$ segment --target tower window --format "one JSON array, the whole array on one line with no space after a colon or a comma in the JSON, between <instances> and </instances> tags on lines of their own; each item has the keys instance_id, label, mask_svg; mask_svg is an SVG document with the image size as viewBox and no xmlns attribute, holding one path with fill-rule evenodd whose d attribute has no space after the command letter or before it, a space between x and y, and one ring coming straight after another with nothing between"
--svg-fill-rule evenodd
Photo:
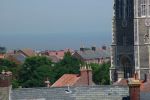
<instances>
[{"instance_id":1,"label":"tower window","mask_svg":"<svg viewBox=\"0 0 150 100\"><path fill-rule=\"evenodd\" d=\"M124 36L123 39L123 45L126 45L126 36Z\"/></svg>"},{"instance_id":2,"label":"tower window","mask_svg":"<svg viewBox=\"0 0 150 100\"><path fill-rule=\"evenodd\" d=\"M141 0L141 16L144 17L146 16L146 0Z\"/></svg>"},{"instance_id":3,"label":"tower window","mask_svg":"<svg viewBox=\"0 0 150 100\"><path fill-rule=\"evenodd\" d=\"M148 16L150 16L150 0L148 0Z\"/></svg>"}]
</instances>

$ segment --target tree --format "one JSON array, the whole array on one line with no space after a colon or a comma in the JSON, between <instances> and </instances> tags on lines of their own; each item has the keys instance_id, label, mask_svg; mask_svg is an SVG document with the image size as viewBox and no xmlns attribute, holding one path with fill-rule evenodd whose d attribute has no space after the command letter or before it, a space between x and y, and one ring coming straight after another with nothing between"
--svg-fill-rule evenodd
<instances>
[{"instance_id":1,"label":"tree","mask_svg":"<svg viewBox=\"0 0 150 100\"><path fill-rule=\"evenodd\" d=\"M20 76L19 79L20 85L23 87L41 87L45 85L44 82L47 77L51 77L52 73L51 75L52 71L52 63L48 58L40 56L35 56L37 57L31 57L27 58L22 66L19 76Z\"/></svg>"},{"instance_id":2,"label":"tree","mask_svg":"<svg viewBox=\"0 0 150 100\"><path fill-rule=\"evenodd\" d=\"M57 63L54 70L53 71L55 75L54 76L54 81L52 82L54 82L60 78L63 74L78 74L80 69L80 65L84 63L83 62L72 56L70 52L66 52L68 53L65 53L64 57L61 61Z\"/></svg>"},{"instance_id":3,"label":"tree","mask_svg":"<svg viewBox=\"0 0 150 100\"><path fill-rule=\"evenodd\" d=\"M100 65L98 64L89 64L92 66L93 74L93 80L96 84L101 85L109 85L110 83L109 74L110 62L106 63L104 63Z\"/></svg>"},{"instance_id":4,"label":"tree","mask_svg":"<svg viewBox=\"0 0 150 100\"><path fill-rule=\"evenodd\" d=\"M18 65L14 62L10 61L6 59L0 59L0 72L2 72L2 70L9 71L11 71L13 73L13 77L12 84L13 88L19 87L18 86L18 76L19 78L18 74L20 70L20 66Z\"/></svg>"}]
</instances>

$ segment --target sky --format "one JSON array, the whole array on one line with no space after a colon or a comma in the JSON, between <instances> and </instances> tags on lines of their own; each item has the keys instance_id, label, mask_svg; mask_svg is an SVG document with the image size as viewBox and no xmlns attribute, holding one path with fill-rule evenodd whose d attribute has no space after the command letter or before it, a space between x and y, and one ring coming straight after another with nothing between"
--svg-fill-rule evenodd
<instances>
[{"instance_id":1,"label":"sky","mask_svg":"<svg viewBox=\"0 0 150 100\"><path fill-rule=\"evenodd\" d=\"M112 25L112 9L113 1L111 0L55 0L0 0L0 46L4 46L9 49L31 48L36 49L61 49L68 48L77 49L82 46L89 47L94 45L98 47L102 45L111 45Z\"/></svg>"}]
</instances>

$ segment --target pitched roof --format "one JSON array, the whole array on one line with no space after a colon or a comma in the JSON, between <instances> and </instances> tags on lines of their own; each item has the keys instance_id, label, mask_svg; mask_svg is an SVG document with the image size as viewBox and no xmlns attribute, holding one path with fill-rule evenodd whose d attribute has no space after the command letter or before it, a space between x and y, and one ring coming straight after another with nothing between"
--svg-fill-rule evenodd
<instances>
[{"instance_id":1,"label":"pitched roof","mask_svg":"<svg viewBox=\"0 0 150 100\"><path fill-rule=\"evenodd\" d=\"M65 74L57 80L51 87L61 87L69 85L69 86L73 86L77 81L80 77L79 78L77 74Z\"/></svg>"},{"instance_id":2,"label":"pitched roof","mask_svg":"<svg viewBox=\"0 0 150 100\"><path fill-rule=\"evenodd\" d=\"M34 50L27 48L26 49L18 50L20 51L25 55L29 57L36 56L36 54Z\"/></svg>"},{"instance_id":3,"label":"pitched roof","mask_svg":"<svg viewBox=\"0 0 150 100\"><path fill-rule=\"evenodd\" d=\"M61 59L54 55L50 55L52 56L45 56L51 60L51 61L56 63L60 61Z\"/></svg>"},{"instance_id":4,"label":"pitched roof","mask_svg":"<svg viewBox=\"0 0 150 100\"><path fill-rule=\"evenodd\" d=\"M77 53L84 59L90 59L101 58L105 58L110 57L110 50L109 49L105 50L99 49L94 50L96 51L92 50L79 51L75 52Z\"/></svg>"},{"instance_id":5,"label":"pitched roof","mask_svg":"<svg viewBox=\"0 0 150 100\"><path fill-rule=\"evenodd\" d=\"M126 100L125 97L129 96L129 92L128 87L113 86L109 86L105 85L107 86L94 86L76 87L70 87L68 90L68 87L54 88L55 87L47 88L24 88L16 89L12 90L11 95L11 100Z\"/></svg>"},{"instance_id":6,"label":"pitched roof","mask_svg":"<svg viewBox=\"0 0 150 100\"><path fill-rule=\"evenodd\" d=\"M12 55L15 59L21 63L25 63L24 62L26 58L24 55L20 54L15 54L13 55Z\"/></svg>"}]
</instances>

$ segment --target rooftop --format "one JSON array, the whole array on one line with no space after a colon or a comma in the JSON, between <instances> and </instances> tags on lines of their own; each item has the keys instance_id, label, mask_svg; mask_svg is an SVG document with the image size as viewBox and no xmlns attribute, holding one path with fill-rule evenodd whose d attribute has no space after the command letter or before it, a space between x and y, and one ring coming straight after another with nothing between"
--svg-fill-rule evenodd
<instances>
[{"instance_id":1,"label":"rooftop","mask_svg":"<svg viewBox=\"0 0 150 100\"><path fill-rule=\"evenodd\" d=\"M128 91L128 87L112 86L90 86L86 87L86 86L84 87L69 87L53 88L55 87L49 88L26 88L14 89L11 94L12 100L45 100L125 100L122 98L125 98L129 96Z\"/></svg>"},{"instance_id":2,"label":"rooftop","mask_svg":"<svg viewBox=\"0 0 150 100\"><path fill-rule=\"evenodd\" d=\"M77 81L80 77L79 78L77 74L65 74L55 82L52 86L53 87L60 87L70 85L68 86L73 86Z\"/></svg>"}]
</instances>

